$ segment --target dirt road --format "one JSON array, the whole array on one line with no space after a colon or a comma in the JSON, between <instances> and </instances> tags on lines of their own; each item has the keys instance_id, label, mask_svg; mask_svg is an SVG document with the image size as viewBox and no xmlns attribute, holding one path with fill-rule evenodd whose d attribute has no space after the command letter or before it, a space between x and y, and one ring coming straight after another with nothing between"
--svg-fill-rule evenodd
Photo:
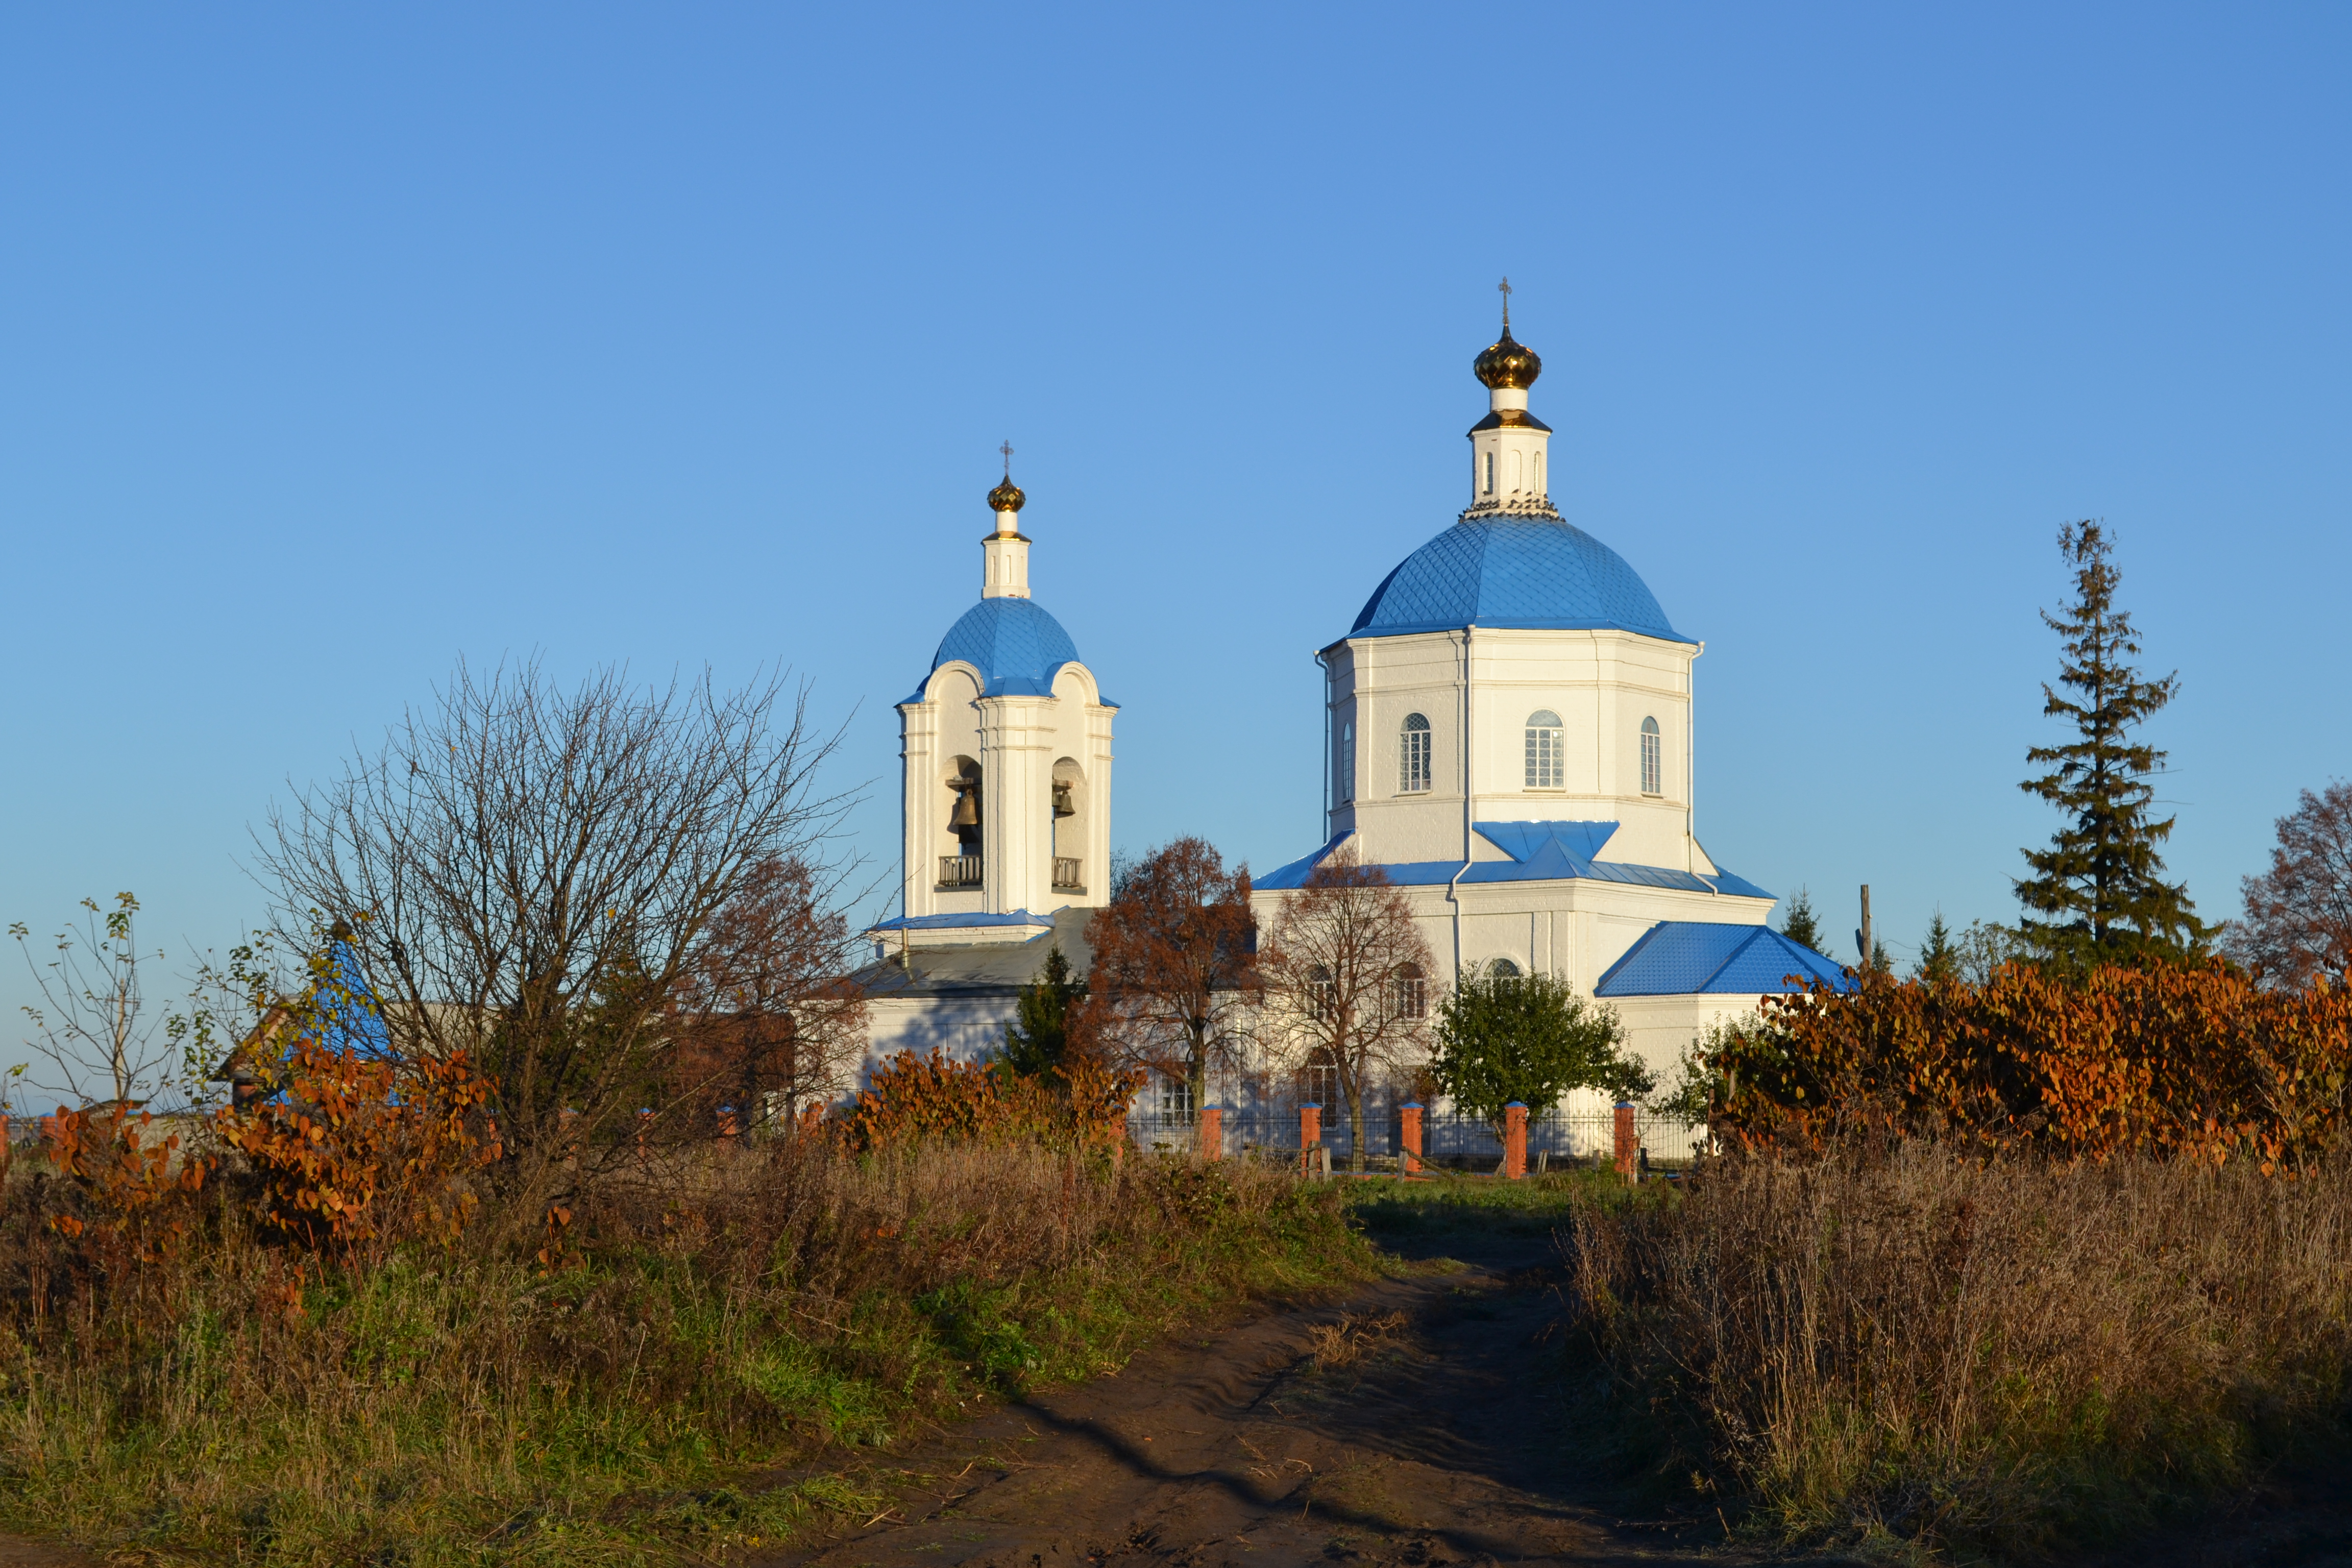
<instances>
[{"instance_id":1,"label":"dirt road","mask_svg":"<svg viewBox=\"0 0 2352 1568\"><path fill-rule=\"evenodd\" d=\"M1332 1305L1281 1310L1145 1353L1118 1375L1011 1405L906 1453L874 1476L888 1500L873 1521L773 1561L837 1567L964 1563L1043 1568L1056 1564L1433 1564L1535 1562L1671 1563L1724 1559L1656 1523L1619 1519L1571 1484L1558 1436L1564 1418L1553 1336L1560 1305L1549 1240L1526 1235L1450 1239L1461 1267L1381 1281Z\"/></svg>"}]
</instances>

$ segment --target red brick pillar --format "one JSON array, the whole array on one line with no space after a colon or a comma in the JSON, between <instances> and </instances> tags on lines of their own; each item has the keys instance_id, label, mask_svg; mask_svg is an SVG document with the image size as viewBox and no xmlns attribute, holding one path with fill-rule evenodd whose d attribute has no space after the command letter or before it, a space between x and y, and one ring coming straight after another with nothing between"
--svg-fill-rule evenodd
<instances>
[{"instance_id":1,"label":"red brick pillar","mask_svg":"<svg viewBox=\"0 0 2352 1568\"><path fill-rule=\"evenodd\" d=\"M1299 1106L1300 1135L1300 1161L1302 1174L1309 1172L1313 1148L1321 1142L1321 1106L1314 1104L1307 1104Z\"/></svg>"},{"instance_id":2,"label":"red brick pillar","mask_svg":"<svg viewBox=\"0 0 2352 1568\"><path fill-rule=\"evenodd\" d=\"M1638 1154L1639 1142L1635 1121L1635 1107L1631 1103L1620 1103L1614 1109L1614 1168L1619 1174L1629 1178L1634 1173Z\"/></svg>"},{"instance_id":3,"label":"red brick pillar","mask_svg":"<svg viewBox=\"0 0 2352 1568\"><path fill-rule=\"evenodd\" d=\"M736 1108L732 1106L721 1106L718 1111L718 1136L730 1148L740 1133Z\"/></svg>"},{"instance_id":4,"label":"red brick pillar","mask_svg":"<svg viewBox=\"0 0 2352 1568\"><path fill-rule=\"evenodd\" d=\"M1423 1108L1418 1103L1409 1102L1400 1107L1400 1141L1402 1148L1401 1173L1407 1175L1418 1173L1422 1170L1421 1157L1423 1151Z\"/></svg>"},{"instance_id":5,"label":"red brick pillar","mask_svg":"<svg viewBox=\"0 0 2352 1568\"><path fill-rule=\"evenodd\" d=\"M655 1117L655 1111L648 1108L640 1110L637 1115L635 1140L636 1153L641 1164L648 1159L647 1135Z\"/></svg>"},{"instance_id":6,"label":"red brick pillar","mask_svg":"<svg viewBox=\"0 0 2352 1568\"><path fill-rule=\"evenodd\" d=\"M1202 1108L1199 1120L1197 1144L1200 1158L1213 1162L1222 1158L1223 1147L1222 1107Z\"/></svg>"},{"instance_id":7,"label":"red brick pillar","mask_svg":"<svg viewBox=\"0 0 2352 1568\"><path fill-rule=\"evenodd\" d=\"M1513 1101L1505 1107L1505 1177L1508 1180L1524 1179L1527 1168L1527 1108L1522 1102Z\"/></svg>"}]
</instances>

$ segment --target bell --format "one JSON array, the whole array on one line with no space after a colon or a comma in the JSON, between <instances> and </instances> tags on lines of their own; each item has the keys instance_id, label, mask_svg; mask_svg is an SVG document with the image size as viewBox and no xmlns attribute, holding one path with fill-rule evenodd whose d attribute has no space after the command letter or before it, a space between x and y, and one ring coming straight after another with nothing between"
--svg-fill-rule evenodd
<instances>
[{"instance_id":1,"label":"bell","mask_svg":"<svg viewBox=\"0 0 2352 1568\"><path fill-rule=\"evenodd\" d=\"M1056 817L1066 817L1076 815L1072 796L1072 785L1066 782L1056 782L1054 786L1053 798L1053 815Z\"/></svg>"},{"instance_id":2,"label":"bell","mask_svg":"<svg viewBox=\"0 0 2352 1568\"><path fill-rule=\"evenodd\" d=\"M958 790L957 799L950 819L950 826L959 828L972 827L980 826L980 817L977 806L977 789L967 784Z\"/></svg>"}]
</instances>

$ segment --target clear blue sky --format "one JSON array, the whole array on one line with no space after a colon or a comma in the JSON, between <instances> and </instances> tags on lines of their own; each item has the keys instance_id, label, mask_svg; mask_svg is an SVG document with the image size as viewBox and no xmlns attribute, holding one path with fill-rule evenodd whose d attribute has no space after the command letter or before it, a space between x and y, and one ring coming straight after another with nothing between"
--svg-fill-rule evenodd
<instances>
[{"instance_id":1,"label":"clear blue sky","mask_svg":"<svg viewBox=\"0 0 2352 1568\"><path fill-rule=\"evenodd\" d=\"M1777 891L1808 884L1841 934L1864 880L1900 952L1930 916L2011 918L2010 880L2053 820L2016 789L2055 647L2034 616L2063 595L2054 531L2085 515L2109 521L2152 667L2185 679L2152 738L2172 750L2173 864L2210 916L2228 915L2297 788L2352 772L2347 219L2352 14L2340 7L1979 6L1038 9L553 6L13 7L0 28L0 918L54 922L81 893L141 892L151 942L219 943L262 910L240 867L249 826L469 658L541 651L554 669L793 667L851 731L838 783L875 782L857 835L886 869L895 853L895 702L976 590L997 443L1015 442L1036 590L1120 702L1116 840L1131 849L1194 831L1263 868L1310 848L1318 828L1317 647L1341 633L1375 582L1463 505L1463 432L1483 407L1469 360L1493 335L1496 277L1511 276L1564 513L1621 551L1706 654L1698 666L1698 832L1722 863Z\"/></svg>"}]
</instances>

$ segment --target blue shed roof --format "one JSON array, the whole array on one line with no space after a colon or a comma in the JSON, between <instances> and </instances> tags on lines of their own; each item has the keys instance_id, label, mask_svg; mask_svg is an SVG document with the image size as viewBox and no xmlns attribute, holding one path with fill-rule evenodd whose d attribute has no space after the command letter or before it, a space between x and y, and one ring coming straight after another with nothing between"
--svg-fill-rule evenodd
<instances>
[{"instance_id":1,"label":"blue shed roof","mask_svg":"<svg viewBox=\"0 0 2352 1568\"><path fill-rule=\"evenodd\" d=\"M1453 882L1458 873L1464 884L1546 880L1587 879L1768 900L1774 895L1719 868L1712 877L1683 869L1593 859L1619 826L1614 822L1483 822L1473 824L1477 833L1512 858L1507 860L1473 862L1465 870L1459 860L1380 864L1378 868L1393 884L1419 886ZM1335 851L1349 835L1342 833L1311 854L1255 879L1253 887L1279 891L1301 887L1315 867Z\"/></svg>"},{"instance_id":2,"label":"blue shed roof","mask_svg":"<svg viewBox=\"0 0 2352 1568\"><path fill-rule=\"evenodd\" d=\"M1855 983L1835 963L1769 927L1664 921L1649 929L1599 980L1594 994L1605 998L1702 994L1761 994L1801 990L1808 981L1817 980L1840 992L1853 989Z\"/></svg>"},{"instance_id":3,"label":"blue shed roof","mask_svg":"<svg viewBox=\"0 0 2352 1568\"><path fill-rule=\"evenodd\" d=\"M939 646L930 669L951 660L964 660L980 671L986 695L1051 695L1053 679L1063 664L1079 661L1074 642L1054 616L1030 598L1006 596L982 599L958 619Z\"/></svg>"},{"instance_id":4,"label":"blue shed roof","mask_svg":"<svg viewBox=\"0 0 2352 1568\"><path fill-rule=\"evenodd\" d=\"M1633 568L1611 548L1570 523L1552 517L1466 517L1409 555L1373 592L1352 626L1350 635L1389 636L1477 626L1552 629L1614 628L1676 641L1690 641L1673 629L1657 601Z\"/></svg>"}]
</instances>

